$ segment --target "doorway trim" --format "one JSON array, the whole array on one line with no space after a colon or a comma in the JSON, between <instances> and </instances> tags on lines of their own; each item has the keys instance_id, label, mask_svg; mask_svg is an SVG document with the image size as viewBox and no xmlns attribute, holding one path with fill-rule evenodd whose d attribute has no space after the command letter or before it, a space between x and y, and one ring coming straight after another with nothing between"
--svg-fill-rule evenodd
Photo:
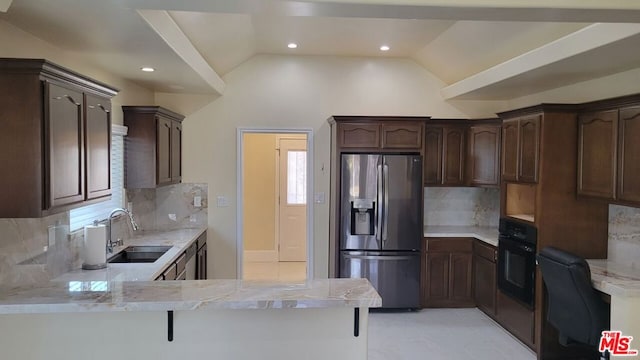
<instances>
[{"instance_id":1,"label":"doorway trim","mask_svg":"<svg viewBox=\"0 0 640 360\"><path fill-rule=\"evenodd\" d=\"M236 184L237 190L236 198L237 210L236 219L237 248L236 255L236 278L241 280L243 269L244 242L243 233L243 207L244 151L243 134L248 133L285 134L306 134L307 138L307 207L306 211L307 223L306 235L307 253L307 279L313 279L313 224L314 192L313 180L314 176L313 169L313 129L307 128L261 128L237 127L237 180Z\"/></svg>"}]
</instances>

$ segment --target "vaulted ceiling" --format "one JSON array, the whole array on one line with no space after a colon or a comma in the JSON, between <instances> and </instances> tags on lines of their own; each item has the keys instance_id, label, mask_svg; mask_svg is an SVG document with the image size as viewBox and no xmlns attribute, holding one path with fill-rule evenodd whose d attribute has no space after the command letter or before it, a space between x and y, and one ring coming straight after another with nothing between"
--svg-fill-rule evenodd
<instances>
[{"instance_id":1,"label":"vaulted ceiling","mask_svg":"<svg viewBox=\"0 0 640 360\"><path fill-rule=\"evenodd\" d=\"M257 54L315 55L411 58L448 85L441 92L445 99L505 100L640 67L640 4L622 0L590 3L586 9L580 0L326 0L291 1L287 0L104 0L100 1L72 0L56 0L54 7L49 0L0 0L0 18L71 53L76 53L108 71L159 92L204 93L224 94L224 75ZM153 73L140 72L142 65L158 69ZM298 43L297 49L288 49L287 43ZM390 51L380 51L380 45L389 45Z\"/></svg>"}]
</instances>

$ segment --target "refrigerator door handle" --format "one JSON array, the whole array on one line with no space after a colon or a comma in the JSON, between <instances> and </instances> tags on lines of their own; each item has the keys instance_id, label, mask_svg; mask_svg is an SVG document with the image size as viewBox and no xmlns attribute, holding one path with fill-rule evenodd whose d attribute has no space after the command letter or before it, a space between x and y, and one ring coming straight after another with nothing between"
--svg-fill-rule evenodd
<instances>
[{"instance_id":1,"label":"refrigerator door handle","mask_svg":"<svg viewBox=\"0 0 640 360\"><path fill-rule=\"evenodd\" d=\"M375 235L376 240L378 241L382 240L382 230L383 212L382 205L383 199L382 201L383 195L383 185L382 181L383 175L382 165L377 165L377 205L375 210L376 214L375 213L376 218Z\"/></svg>"},{"instance_id":2,"label":"refrigerator door handle","mask_svg":"<svg viewBox=\"0 0 640 360\"><path fill-rule=\"evenodd\" d=\"M389 193L388 189L389 181L389 166L385 164L383 165L384 181L384 210L383 214L384 218L383 223L383 231L382 238L383 244L388 238L388 211L387 211L389 204Z\"/></svg>"},{"instance_id":3,"label":"refrigerator door handle","mask_svg":"<svg viewBox=\"0 0 640 360\"><path fill-rule=\"evenodd\" d=\"M390 261L407 260L414 259L412 258L418 255L401 255L397 256L385 255L344 255L345 258L353 259L372 260L383 260Z\"/></svg>"}]
</instances>

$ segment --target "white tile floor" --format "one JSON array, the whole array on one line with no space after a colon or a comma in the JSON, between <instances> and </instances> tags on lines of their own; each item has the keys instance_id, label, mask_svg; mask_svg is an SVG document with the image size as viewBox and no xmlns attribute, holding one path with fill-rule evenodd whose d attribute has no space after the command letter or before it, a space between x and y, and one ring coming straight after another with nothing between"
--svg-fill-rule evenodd
<instances>
[{"instance_id":1,"label":"white tile floor","mask_svg":"<svg viewBox=\"0 0 640 360\"><path fill-rule=\"evenodd\" d=\"M369 319L369 360L472 360L535 360L536 356L531 350L514 338L487 316L476 308L471 309L426 309L416 312L371 313Z\"/></svg>"},{"instance_id":2,"label":"white tile floor","mask_svg":"<svg viewBox=\"0 0 640 360\"><path fill-rule=\"evenodd\" d=\"M244 262L243 280L264 280L287 281L301 281L306 279L306 262Z\"/></svg>"}]
</instances>

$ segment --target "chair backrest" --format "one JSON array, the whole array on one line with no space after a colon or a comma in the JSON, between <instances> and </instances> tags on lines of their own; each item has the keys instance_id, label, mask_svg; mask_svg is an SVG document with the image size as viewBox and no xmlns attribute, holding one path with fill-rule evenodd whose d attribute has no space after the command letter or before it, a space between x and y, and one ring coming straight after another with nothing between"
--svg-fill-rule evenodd
<instances>
[{"instance_id":1,"label":"chair backrest","mask_svg":"<svg viewBox=\"0 0 640 360\"><path fill-rule=\"evenodd\" d=\"M547 288L549 305L547 319L559 332L561 336L577 342L592 345L597 345L601 336L601 332L609 327L609 306L600 297L592 286L589 266L585 260L573 254L552 247L548 247L541 250L537 257L543 280Z\"/></svg>"}]
</instances>

